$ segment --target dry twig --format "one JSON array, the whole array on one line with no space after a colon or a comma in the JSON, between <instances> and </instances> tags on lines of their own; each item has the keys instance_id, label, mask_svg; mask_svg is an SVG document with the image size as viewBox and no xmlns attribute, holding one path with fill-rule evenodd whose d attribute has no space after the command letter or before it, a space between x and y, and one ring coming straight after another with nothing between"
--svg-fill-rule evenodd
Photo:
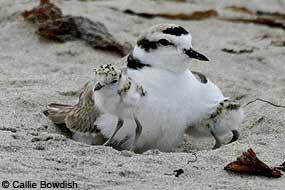
<instances>
[{"instance_id":1,"label":"dry twig","mask_svg":"<svg viewBox=\"0 0 285 190\"><path fill-rule=\"evenodd\" d=\"M261 101L269 104L275 107L285 108L285 106L283 105L281 105L275 104L267 100L261 99L262 98L258 98L256 99L251 101L245 104L244 107L248 105L257 101Z\"/></svg>"}]
</instances>

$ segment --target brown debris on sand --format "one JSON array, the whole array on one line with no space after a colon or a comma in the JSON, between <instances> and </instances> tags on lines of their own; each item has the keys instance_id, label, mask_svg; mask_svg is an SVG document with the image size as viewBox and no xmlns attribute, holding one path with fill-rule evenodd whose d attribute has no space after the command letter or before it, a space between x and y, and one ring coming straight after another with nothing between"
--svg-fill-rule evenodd
<instances>
[{"instance_id":1,"label":"brown debris on sand","mask_svg":"<svg viewBox=\"0 0 285 190\"><path fill-rule=\"evenodd\" d=\"M258 11L254 11L249 9L245 7L233 6L228 6L230 7L225 7L226 10L230 10L234 12L241 13L241 16L235 17L219 17L218 19L220 20L232 22L243 23L251 23L261 25L265 25L270 27L279 28L285 30L285 14L276 12L270 13L271 12ZM242 14L246 16L245 17L243 16L242 15Z\"/></svg>"},{"instance_id":2,"label":"brown debris on sand","mask_svg":"<svg viewBox=\"0 0 285 190\"><path fill-rule=\"evenodd\" d=\"M22 12L22 16L27 20L37 25L38 29L36 33L42 37L59 42L64 42L79 39L86 41L91 47L104 50L115 52L123 56L127 54L130 51L131 47L129 44L122 44L118 42L114 38L109 32L103 23L99 22L94 22L87 18L79 16L63 15L61 10L56 6L48 0L40 0L40 5L36 7L31 10L26 10Z\"/></svg>"},{"instance_id":3,"label":"brown debris on sand","mask_svg":"<svg viewBox=\"0 0 285 190\"><path fill-rule=\"evenodd\" d=\"M40 0L40 4L36 7L30 10L24 10L21 14L25 19L26 20L31 22L35 24L40 24L45 22L48 20L53 20L64 17L63 16L62 11L56 6L52 3L50 3L50 0Z\"/></svg>"},{"instance_id":4,"label":"brown debris on sand","mask_svg":"<svg viewBox=\"0 0 285 190\"><path fill-rule=\"evenodd\" d=\"M275 168L284 172L285 172L285 162L280 165L281 166L273 167Z\"/></svg>"},{"instance_id":5,"label":"brown debris on sand","mask_svg":"<svg viewBox=\"0 0 285 190\"><path fill-rule=\"evenodd\" d=\"M214 10L196 11L193 12L188 14L184 13L173 14L163 13L139 13L129 9L122 11L127 14L139 16L141 17L150 19L151 18L160 17L173 20L202 20L207 19L212 17L216 17L218 16L218 12Z\"/></svg>"},{"instance_id":6,"label":"brown debris on sand","mask_svg":"<svg viewBox=\"0 0 285 190\"><path fill-rule=\"evenodd\" d=\"M278 169L279 168L272 168L267 165L263 162L257 158L255 152L250 148L239 157L238 156L237 160L230 163L226 166L224 168L225 170L234 172L239 173L244 173L256 175L262 175L268 177L272 177L276 178L281 177L282 174L281 173Z\"/></svg>"}]
</instances>

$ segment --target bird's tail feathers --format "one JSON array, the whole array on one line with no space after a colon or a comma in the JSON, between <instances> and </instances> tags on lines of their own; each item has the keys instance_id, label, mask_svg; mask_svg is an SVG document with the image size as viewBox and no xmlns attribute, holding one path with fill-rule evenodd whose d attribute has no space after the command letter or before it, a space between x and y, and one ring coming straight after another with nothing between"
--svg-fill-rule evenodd
<instances>
[{"instance_id":1,"label":"bird's tail feathers","mask_svg":"<svg viewBox=\"0 0 285 190\"><path fill-rule=\"evenodd\" d=\"M46 115L53 123L58 124L63 124L65 123L65 119L67 115L73 108L74 107L70 105L66 105L60 104L52 103L47 106L47 110L45 110L43 111L44 115Z\"/></svg>"}]
</instances>

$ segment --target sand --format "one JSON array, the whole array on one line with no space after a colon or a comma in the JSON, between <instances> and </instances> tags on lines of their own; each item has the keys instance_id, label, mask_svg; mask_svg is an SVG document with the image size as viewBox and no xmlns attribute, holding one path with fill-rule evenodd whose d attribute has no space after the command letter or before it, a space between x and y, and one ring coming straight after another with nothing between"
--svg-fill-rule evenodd
<instances>
[{"instance_id":1,"label":"sand","mask_svg":"<svg viewBox=\"0 0 285 190\"><path fill-rule=\"evenodd\" d=\"M39 190L40 181L54 182L71 181L78 183L78 189L217 189L270 189L279 190L284 189L285 183L284 177L273 179L258 176L242 175L226 172L222 168L250 147L256 151L258 157L271 166L276 166L285 161L285 109L274 107L261 102L257 102L245 107L245 119L242 125L240 140L229 145L225 145L216 150L210 150L214 143L213 138L199 139L185 137L185 142L172 153L164 153L154 149L138 155L128 151L118 151L109 147L93 146L71 140L50 122L42 113L49 102L75 103L78 98L62 95L63 92L76 91L93 76L92 68L105 63L116 62L121 58L106 51L94 50L83 42L77 41L60 44L40 39L35 33L35 28L19 15L22 10L31 8L37 5L36 0L0 0L0 147L0 180L8 180L12 186L13 181L33 181ZM118 41L134 44L138 35L143 29L159 23L173 23L180 24L192 32L194 48L210 58L211 62L203 63L193 60L193 69L204 73L221 88L225 95L239 100L243 104L256 98L263 98L285 106L285 52L284 45L275 43L284 41L284 30L261 25L226 22L213 18L200 21L170 20L162 18L147 19L125 14L118 10L130 9L140 12L188 13L194 10L215 9L222 15L228 14L223 8L227 6L245 6L253 10L284 13L285 1L225 1L214 2L205 0L186 3L175 3L171 1L108 0L83 2L78 0L56 0L55 3L67 14L86 16L95 21L102 21ZM237 50L250 49L252 53L232 54L222 51L224 48ZM178 177L164 174L180 168L185 172ZM192 151L197 154L197 161L192 163L193 157Z\"/></svg>"}]
</instances>

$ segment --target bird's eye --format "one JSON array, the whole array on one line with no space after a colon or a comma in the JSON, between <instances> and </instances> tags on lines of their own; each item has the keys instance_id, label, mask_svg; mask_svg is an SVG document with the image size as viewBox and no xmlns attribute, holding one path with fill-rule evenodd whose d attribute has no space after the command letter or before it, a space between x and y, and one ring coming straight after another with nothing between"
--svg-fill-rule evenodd
<instances>
[{"instance_id":1,"label":"bird's eye","mask_svg":"<svg viewBox=\"0 0 285 190\"><path fill-rule=\"evenodd\" d=\"M112 84L113 84L117 82L119 80L114 80L109 83Z\"/></svg>"},{"instance_id":2,"label":"bird's eye","mask_svg":"<svg viewBox=\"0 0 285 190\"><path fill-rule=\"evenodd\" d=\"M172 45L174 44L165 39L161 39L157 42L160 44L164 46L167 46Z\"/></svg>"}]
</instances>

